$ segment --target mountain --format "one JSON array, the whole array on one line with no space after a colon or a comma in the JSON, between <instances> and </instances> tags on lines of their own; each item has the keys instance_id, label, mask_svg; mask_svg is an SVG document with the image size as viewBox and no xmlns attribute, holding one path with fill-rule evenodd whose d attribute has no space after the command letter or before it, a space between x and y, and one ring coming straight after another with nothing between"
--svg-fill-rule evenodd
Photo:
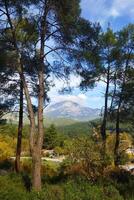
<instances>
[{"instance_id":1,"label":"mountain","mask_svg":"<svg viewBox=\"0 0 134 200\"><path fill-rule=\"evenodd\" d=\"M45 109L44 116L44 125L48 127L50 124L54 124L57 126L63 126L72 125L79 122L80 121L88 121L93 120L99 118L100 113L100 109L95 109L87 107L82 106L79 104L72 101L63 101L49 106ZM9 123L18 123L18 113L11 113L9 114L8 114L4 117L7 121ZM25 124L29 124L29 121L26 115L24 115L24 122Z\"/></svg>"},{"instance_id":2,"label":"mountain","mask_svg":"<svg viewBox=\"0 0 134 200\"><path fill-rule=\"evenodd\" d=\"M79 121L85 121L92 120L98 118L99 118L100 113L100 109L95 109L87 107L82 106L79 104L72 101L64 101L48 106L45 111L45 114L47 118L53 118L55 119L60 118L64 118L71 119Z\"/></svg>"}]
</instances>

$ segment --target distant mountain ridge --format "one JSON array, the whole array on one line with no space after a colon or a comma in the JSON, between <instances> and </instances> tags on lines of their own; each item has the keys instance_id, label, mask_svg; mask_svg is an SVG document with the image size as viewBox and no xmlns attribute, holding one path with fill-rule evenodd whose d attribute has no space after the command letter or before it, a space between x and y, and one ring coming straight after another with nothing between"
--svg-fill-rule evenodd
<instances>
[{"instance_id":1,"label":"distant mountain ridge","mask_svg":"<svg viewBox=\"0 0 134 200\"><path fill-rule=\"evenodd\" d=\"M79 104L75 102L71 101L62 101L49 106L45 109L45 113L46 117L53 118L64 118L76 120L81 121L86 121L95 119L99 118L100 113L100 109L95 109L87 107L82 106Z\"/></svg>"},{"instance_id":2,"label":"distant mountain ridge","mask_svg":"<svg viewBox=\"0 0 134 200\"><path fill-rule=\"evenodd\" d=\"M61 101L63 102L56 103L47 107L44 112L44 124L45 126L49 126L50 124L54 124L60 126L65 125L69 125L74 124L80 121L88 121L96 119L100 117L100 109L95 109L87 107L85 107L75 102L71 101ZM6 115L5 114L4 119L6 119L8 123L18 123L18 113L10 113ZM27 115L24 115L24 122L25 124L29 124L29 119L28 121Z\"/></svg>"}]
</instances>

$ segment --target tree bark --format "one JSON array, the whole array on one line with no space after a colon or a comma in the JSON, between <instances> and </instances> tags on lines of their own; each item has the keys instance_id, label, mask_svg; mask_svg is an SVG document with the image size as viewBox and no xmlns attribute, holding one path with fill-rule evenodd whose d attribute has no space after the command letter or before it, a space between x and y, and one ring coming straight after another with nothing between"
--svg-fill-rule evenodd
<instances>
[{"instance_id":1,"label":"tree bark","mask_svg":"<svg viewBox=\"0 0 134 200\"><path fill-rule=\"evenodd\" d=\"M116 93L117 85L116 74L115 72L114 83L114 88L112 96L110 108L109 113L111 114L113 108L114 100Z\"/></svg>"},{"instance_id":2,"label":"tree bark","mask_svg":"<svg viewBox=\"0 0 134 200\"><path fill-rule=\"evenodd\" d=\"M105 101L104 114L102 123L101 128L102 143L102 156L105 161L106 147L106 130L107 120L108 106L108 97L109 91L110 77L110 65L108 66L107 75L107 82L105 94Z\"/></svg>"},{"instance_id":3,"label":"tree bark","mask_svg":"<svg viewBox=\"0 0 134 200\"><path fill-rule=\"evenodd\" d=\"M127 69L129 65L129 61L130 53L129 56L127 60L126 59L126 64L124 74L122 85L121 92L120 91L118 106L116 118L116 138L114 150L114 162L115 166L118 166L119 164L119 160L120 162L119 157L119 152L120 136L120 110L122 105L122 101L124 89L126 82L126 77Z\"/></svg>"},{"instance_id":4,"label":"tree bark","mask_svg":"<svg viewBox=\"0 0 134 200\"><path fill-rule=\"evenodd\" d=\"M116 125L116 138L114 152L114 162L115 166L118 166L119 164L119 151L120 137L120 108L121 100L120 102L117 110Z\"/></svg>"},{"instance_id":5,"label":"tree bark","mask_svg":"<svg viewBox=\"0 0 134 200\"><path fill-rule=\"evenodd\" d=\"M47 12L44 8L44 13L41 20L41 38L40 57L40 63L38 75L39 80L39 84L38 103L38 132L36 129L35 121L35 117L32 105L32 103L30 95L28 88L28 84L27 83L22 68L23 70L23 61L17 44L15 31L8 10L8 4L6 0L5 1L5 7L7 14L8 21L12 32L13 43L15 48L18 59L18 65L17 69L23 84L24 91L27 103L28 112L30 121L30 148L32 157L33 165L33 173L32 171L33 177L32 176L33 180L32 179L33 184L33 188L38 192L41 188L41 152L43 141L44 128L43 127L43 114L44 94L44 56L45 28L45 20Z\"/></svg>"},{"instance_id":6,"label":"tree bark","mask_svg":"<svg viewBox=\"0 0 134 200\"><path fill-rule=\"evenodd\" d=\"M38 133L36 147L34 151L32 156L33 158L33 186L35 190L41 190L41 151L43 144L44 127L43 124L43 114L44 96L44 66L45 68L44 61L44 51L45 33L45 21L44 23L45 15L45 10L44 13L41 23L41 39L40 56L40 63L38 76L39 82L38 100Z\"/></svg>"},{"instance_id":7,"label":"tree bark","mask_svg":"<svg viewBox=\"0 0 134 200\"><path fill-rule=\"evenodd\" d=\"M20 171L20 162L21 150L22 138L23 122L23 83L21 79L20 82L20 101L19 116L19 120L18 129L17 144L16 153L15 168L16 172L19 173Z\"/></svg>"},{"instance_id":8,"label":"tree bark","mask_svg":"<svg viewBox=\"0 0 134 200\"><path fill-rule=\"evenodd\" d=\"M32 160L33 164L32 173L32 179L33 179L32 181L34 190L38 191L41 190L41 151L38 150L40 149L35 148L33 152L32 153Z\"/></svg>"}]
</instances>

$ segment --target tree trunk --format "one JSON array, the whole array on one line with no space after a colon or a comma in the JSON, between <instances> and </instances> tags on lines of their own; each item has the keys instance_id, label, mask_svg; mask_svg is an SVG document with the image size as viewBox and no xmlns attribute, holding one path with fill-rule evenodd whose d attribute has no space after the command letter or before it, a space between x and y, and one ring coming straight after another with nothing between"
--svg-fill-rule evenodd
<instances>
[{"instance_id":1,"label":"tree trunk","mask_svg":"<svg viewBox=\"0 0 134 200\"><path fill-rule=\"evenodd\" d=\"M109 90L110 76L110 66L108 66L107 77L107 82L105 96L105 105L104 112L103 121L101 127L102 144L102 156L105 161L106 147L106 130L107 120L108 106L108 98Z\"/></svg>"},{"instance_id":2,"label":"tree trunk","mask_svg":"<svg viewBox=\"0 0 134 200\"><path fill-rule=\"evenodd\" d=\"M120 162L119 157L119 152L120 136L120 110L122 105L122 101L124 89L126 82L126 80L127 70L129 66L129 62L130 56L132 54L128 54L128 58L126 60L126 64L124 73L124 77L123 78L121 91L120 93L118 106L116 120L116 139L114 151L114 162L115 166L118 166L119 164L119 160Z\"/></svg>"},{"instance_id":3,"label":"tree trunk","mask_svg":"<svg viewBox=\"0 0 134 200\"><path fill-rule=\"evenodd\" d=\"M28 88L28 85L26 81L25 77L23 73L23 61L20 54L16 40L16 36L15 32L10 15L8 11L8 5L6 0L5 2L5 7L9 24L11 29L13 38L13 42L18 58L18 67L17 69L23 84L24 91L27 103L28 112L30 121L30 149L32 157L33 165L33 188L38 191L41 189L41 151L43 140L43 113L44 93L44 52L45 32L45 20L47 12L44 9L44 15L42 16L41 29L41 39L40 58L40 63L38 77L39 75L39 83L38 108L38 133L36 130L35 119L35 115L34 115L32 103L30 95Z\"/></svg>"},{"instance_id":4,"label":"tree trunk","mask_svg":"<svg viewBox=\"0 0 134 200\"><path fill-rule=\"evenodd\" d=\"M35 149L32 155L33 159L33 185L34 189L38 191L41 190L41 151L43 144L44 127L43 124L43 114L44 96L44 67L45 69L44 60L44 51L45 33L46 29L45 22L46 14L44 10L44 14L42 18L41 25L41 39L40 56L40 63L38 75L39 83L38 100L38 130L37 141Z\"/></svg>"},{"instance_id":5,"label":"tree trunk","mask_svg":"<svg viewBox=\"0 0 134 200\"><path fill-rule=\"evenodd\" d=\"M114 100L116 93L117 85L116 74L115 72L114 83L114 90L112 96L110 108L109 112L111 116L111 114L113 108Z\"/></svg>"},{"instance_id":6,"label":"tree trunk","mask_svg":"<svg viewBox=\"0 0 134 200\"><path fill-rule=\"evenodd\" d=\"M117 110L116 125L116 138L114 152L114 162L115 166L118 166L119 164L119 150L120 136L120 126L119 128L120 122L120 105Z\"/></svg>"},{"instance_id":7,"label":"tree trunk","mask_svg":"<svg viewBox=\"0 0 134 200\"><path fill-rule=\"evenodd\" d=\"M21 150L22 138L23 122L23 83L21 79L20 82L20 103L19 114L19 118L18 131L17 144L16 153L15 168L15 169L17 173L20 172L20 162Z\"/></svg>"},{"instance_id":8,"label":"tree trunk","mask_svg":"<svg viewBox=\"0 0 134 200\"><path fill-rule=\"evenodd\" d=\"M119 99L118 108L117 107L116 122L116 138L114 150L114 162L115 166L118 166L119 164L119 151L120 137L120 110L122 102L122 95L124 87L125 82L125 78L124 81L123 85Z\"/></svg>"},{"instance_id":9,"label":"tree trunk","mask_svg":"<svg viewBox=\"0 0 134 200\"><path fill-rule=\"evenodd\" d=\"M43 125L43 111L44 95L44 75L40 70L39 75L39 92L38 101L39 99L38 108L38 128L37 141L32 152L33 169L32 174L33 174L33 178L32 183L33 181L33 187L36 191L40 191L41 189L41 151L43 143L44 128ZM43 65L44 67L44 62Z\"/></svg>"},{"instance_id":10,"label":"tree trunk","mask_svg":"<svg viewBox=\"0 0 134 200\"><path fill-rule=\"evenodd\" d=\"M32 172L32 178L33 178L32 182L33 188L37 191L41 190L41 152L35 148L33 153L32 156L33 167Z\"/></svg>"}]
</instances>

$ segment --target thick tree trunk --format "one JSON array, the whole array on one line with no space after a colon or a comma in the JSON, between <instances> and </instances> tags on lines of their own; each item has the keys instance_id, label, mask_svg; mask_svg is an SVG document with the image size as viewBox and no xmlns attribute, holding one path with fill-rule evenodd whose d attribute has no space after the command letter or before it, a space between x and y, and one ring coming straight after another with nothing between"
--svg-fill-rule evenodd
<instances>
[{"instance_id":1,"label":"thick tree trunk","mask_svg":"<svg viewBox=\"0 0 134 200\"><path fill-rule=\"evenodd\" d=\"M32 178L32 183L33 189L37 191L41 190L41 152L43 141L43 110L44 92L44 75L42 72L41 79L39 75L39 95L38 99L39 103L38 108L38 130L36 130L34 113L33 110L31 100L28 89L25 79L24 75L22 73L22 77L24 88L24 90L27 102L29 116L30 122L30 149L33 163Z\"/></svg>"},{"instance_id":2,"label":"thick tree trunk","mask_svg":"<svg viewBox=\"0 0 134 200\"><path fill-rule=\"evenodd\" d=\"M38 108L38 128L37 143L36 143L33 151L32 152L33 168L33 188L37 191L41 190L41 151L43 143L44 128L43 125L43 111L44 95L44 75L41 70L39 73L39 92L38 101L39 99ZM41 64L44 66L44 63Z\"/></svg>"},{"instance_id":3,"label":"thick tree trunk","mask_svg":"<svg viewBox=\"0 0 134 200\"><path fill-rule=\"evenodd\" d=\"M39 83L38 100L38 131L36 147L32 155L33 161L33 185L34 189L38 191L41 190L41 151L43 143L44 128L43 123L43 114L44 96L44 66L45 68L44 61L44 51L45 33L45 21L46 14L44 10L44 14L42 18L41 25L41 39L40 56L40 63L38 75Z\"/></svg>"},{"instance_id":4,"label":"thick tree trunk","mask_svg":"<svg viewBox=\"0 0 134 200\"><path fill-rule=\"evenodd\" d=\"M41 152L35 148L33 153L32 156L33 167L32 175L33 181L32 179L33 188L37 191L41 190Z\"/></svg>"},{"instance_id":5,"label":"thick tree trunk","mask_svg":"<svg viewBox=\"0 0 134 200\"><path fill-rule=\"evenodd\" d=\"M15 168L15 169L17 173L20 172L20 162L21 150L22 138L23 122L23 83L21 79L20 82L20 103L19 114L19 118L18 131L17 144L16 153Z\"/></svg>"}]
</instances>

